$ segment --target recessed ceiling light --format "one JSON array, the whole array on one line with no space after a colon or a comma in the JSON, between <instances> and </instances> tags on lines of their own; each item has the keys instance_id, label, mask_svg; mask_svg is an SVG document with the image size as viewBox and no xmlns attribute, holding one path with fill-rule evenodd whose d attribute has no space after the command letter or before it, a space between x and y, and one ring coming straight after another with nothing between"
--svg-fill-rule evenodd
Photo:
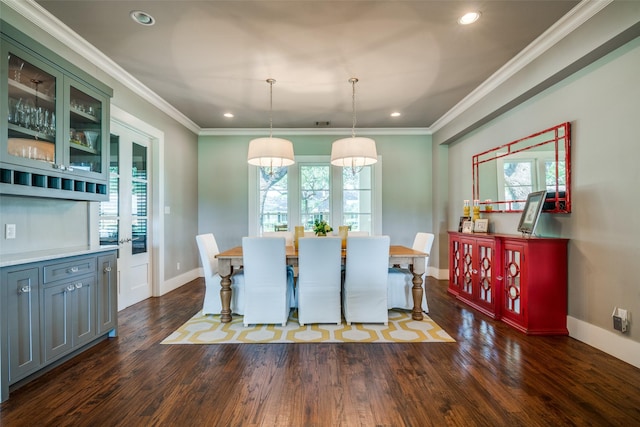
<instances>
[{"instance_id":1,"label":"recessed ceiling light","mask_svg":"<svg viewBox=\"0 0 640 427\"><path fill-rule=\"evenodd\" d=\"M397 117L401 116L401 113L399 112L393 112L389 115L392 117Z\"/></svg>"},{"instance_id":2,"label":"recessed ceiling light","mask_svg":"<svg viewBox=\"0 0 640 427\"><path fill-rule=\"evenodd\" d=\"M458 23L462 25L467 25L471 24L475 22L480 18L481 14L480 12L470 12L465 14L458 19Z\"/></svg>"},{"instance_id":3,"label":"recessed ceiling light","mask_svg":"<svg viewBox=\"0 0 640 427\"><path fill-rule=\"evenodd\" d=\"M137 10L135 10L130 12L130 15L133 20L138 23L142 25L149 26L154 25L155 21L155 20L152 16L145 12Z\"/></svg>"},{"instance_id":4,"label":"recessed ceiling light","mask_svg":"<svg viewBox=\"0 0 640 427\"><path fill-rule=\"evenodd\" d=\"M225 116L223 117L229 118L233 118L234 116L234 114L228 112L223 114Z\"/></svg>"}]
</instances>

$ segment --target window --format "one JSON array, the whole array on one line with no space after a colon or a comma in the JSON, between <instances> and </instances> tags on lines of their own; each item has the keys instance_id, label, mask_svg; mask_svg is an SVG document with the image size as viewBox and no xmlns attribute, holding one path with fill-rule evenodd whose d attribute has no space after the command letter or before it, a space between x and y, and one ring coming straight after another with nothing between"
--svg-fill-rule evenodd
<instances>
[{"instance_id":1,"label":"window","mask_svg":"<svg viewBox=\"0 0 640 427\"><path fill-rule=\"evenodd\" d=\"M555 192L556 174L556 163L553 152L547 151L536 151L524 153L517 153L510 155L508 160L497 158L498 176L498 189L506 201L513 201L520 200L521 202L511 204L512 209L523 209L529 193L545 189L550 192ZM566 185L566 176L561 172L558 181L559 186L558 191L565 191ZM564 161L559 162L560 170L564 171Z\"/></svg>"},{"instance_id":2,"label":"window","mask_svg":"<svg viewBox=\"0 0 640 427\"><path fill-rule=\"evenodd\" d=\"M315 220L324 219L337 230L337 225L349 225L351 230L367 231L373 234L381 234L381 159L376 164L364 168L354 176L351 170L331 166L329 156L298 156L294 165L287 168L268 169L249 166L249 235L260 235L266 231L274 231L293 230L294 225L302 225L310 231Z\"/></svg>"}]
</instances>

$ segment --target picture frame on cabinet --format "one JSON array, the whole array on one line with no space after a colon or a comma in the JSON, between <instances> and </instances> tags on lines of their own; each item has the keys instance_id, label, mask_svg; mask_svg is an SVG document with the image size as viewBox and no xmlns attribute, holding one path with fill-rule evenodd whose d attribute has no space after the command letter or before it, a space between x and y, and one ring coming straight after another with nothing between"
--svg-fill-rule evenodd
<instances>
[{"instance_id":1,"label":"picture frame on cabinet","mask_svg":"<svg viewBox=\"0 0 640 427\"><path fill-rule=\"evenodd\" d=\"M477 219L474 223L474 233L487 233L488 231L488 219Z\"/></svg>"},{"instance_id":2,"label":"picture frame on cabinet","mask_svg":"<svg viewBox=\"0 0 640 427\"><path fill-rule=\"evenodd\" d=\"M473 221L469 220L465 220L462 225L462 233L473 233Z\"/></svg>"},{"instance_id":3,"label":"picture frame on cabinet","mask_svg":"<svg viewBox=\"0 0 640 427\"><path fill-rule=\"evenodd\" d=\"M466 221L471 221L471 216L461 216L459 220L459 223L458 232L462 232L463 230L463 223Z\"/></svg>"},{"instance_id":4,"label":"picture frame on cabinet","mask_svg":"<svg viewBox=\"0 0 640 427\"><path fill-rule=\"evenodd\" d=\"M545 200L547 191L543 189L542 191L532 192L528 195L518 226L518 231L524 234L533 235Z\"/></svg>"}]
</instances>

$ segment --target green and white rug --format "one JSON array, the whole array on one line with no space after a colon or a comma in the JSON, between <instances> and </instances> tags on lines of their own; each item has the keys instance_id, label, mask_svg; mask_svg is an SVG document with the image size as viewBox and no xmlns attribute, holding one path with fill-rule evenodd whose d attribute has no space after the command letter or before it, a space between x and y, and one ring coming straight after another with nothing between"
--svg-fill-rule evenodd
<instances>
[{"instance_id":1,"label":"green and white rug","mask_svg":"<svg viewBox=\"0 0 640 427\"><path fill-rule=\"evenodd\" d=\"M232 322L224 324L220 322L220 315L203 315L199 312L177 330L160 343L165 344L220 344L243 343L329 343L352 342L377 343L402 342L456 342L442 328L426 315L422 321L413 320L409 311L389 310L389 324L353 324L349 326L343 321L342 325L328 324L312 324L300 326L297 320L297 312L293 312L286 326L276 325L254 325L244 328L242 316L234 315Z\"/></svg>"}]
</instances>

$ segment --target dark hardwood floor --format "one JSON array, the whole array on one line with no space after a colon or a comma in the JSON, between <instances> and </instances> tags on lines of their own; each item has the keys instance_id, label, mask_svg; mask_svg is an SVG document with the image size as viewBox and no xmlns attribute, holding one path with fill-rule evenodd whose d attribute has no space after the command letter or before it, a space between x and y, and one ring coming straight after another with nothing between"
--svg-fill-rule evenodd
<instances>
[{"instance_id":1,"label":"dark hardwood floor","mask_svg":"<svg viewBox=\"0 0 640 427\"><path fill-rule=\"evenodd\" d=\"M456 339L457 343L409 344L275 344L251 345L164 345L158 344L200 308L205 284L199 279L163 297L150 299L120 312L119 337L105 341L11 393L9 400L0 406L1 426L351 426L489 426L640 425L640 370L569 337L528 337L463 306L446 293L446 282L428 279L427 288L431 317Z\"/></svg>"}]
</instances>

